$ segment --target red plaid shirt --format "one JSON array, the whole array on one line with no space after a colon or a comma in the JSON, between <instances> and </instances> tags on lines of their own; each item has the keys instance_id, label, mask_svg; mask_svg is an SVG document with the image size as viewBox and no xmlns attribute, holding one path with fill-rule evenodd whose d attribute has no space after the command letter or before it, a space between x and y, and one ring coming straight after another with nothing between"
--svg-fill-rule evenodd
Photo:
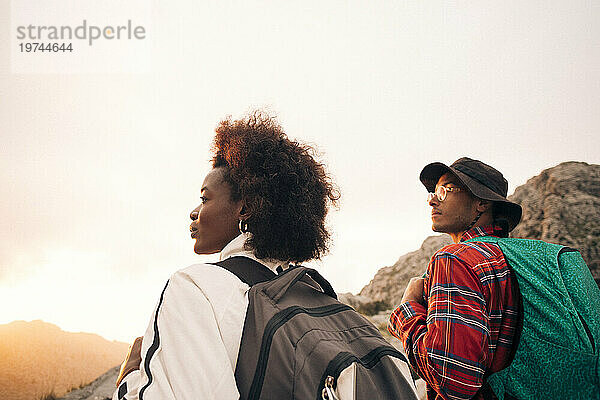
<instances>
[{"instance_id":1,"label":"red plaid shirt","mask_svg":"<svg viewBox=\"0 0 600 400\"><path fill-rule=\"evenodd\" d=\"M433 255L427 269L424 285L424 305L412 301L401 304L391 315L388 330L402 341L411 365L426 382L428 400L451 399L483 399L482 394L478 392L484 381L484 374L501 370L508 365L518 320L518 292L503 254L496 244L477 242L463 243L466 239L493 234L493 227L476 227L464 234L460 243L446 246Z\"/></svg>"}]
</instances>

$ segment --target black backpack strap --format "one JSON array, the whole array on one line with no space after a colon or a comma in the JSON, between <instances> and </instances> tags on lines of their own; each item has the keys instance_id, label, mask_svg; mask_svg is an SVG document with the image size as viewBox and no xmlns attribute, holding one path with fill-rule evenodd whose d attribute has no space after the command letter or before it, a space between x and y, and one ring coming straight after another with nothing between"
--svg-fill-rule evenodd
<instances>
[{"instance_id":1,"label":"black backpack strap","mask_svg":"<svg viewBox=\"0 0 600 400\"><path fill-rule=\"evenodd\" d=\"M242 281L250 286L273 279L276 275L274 272L259 262L247 257L241 256L234 256L213 264L221 267L229 271L238 277Z\"/></svg>"}]
</instances>

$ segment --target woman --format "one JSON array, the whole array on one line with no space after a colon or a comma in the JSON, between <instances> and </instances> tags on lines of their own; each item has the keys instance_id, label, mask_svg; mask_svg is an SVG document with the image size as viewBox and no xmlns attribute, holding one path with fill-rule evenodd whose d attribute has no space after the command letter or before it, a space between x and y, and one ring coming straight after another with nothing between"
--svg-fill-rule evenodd
<instances>
[{"instance_id":1,"label":"woman","mask_svg":"<svg viewBox=\"0 0 600 400\"><path fill-rule=\"evenodd\" d=\"M254 259L274 271L287 268L289 264L320 258L328 249L329 234L324 224L328 208L339 198L323 166L313 159L311 148L288 139L274 119L257 112L246 118L235 121L223 120L216 131L212 169L205 178L201 188L201 204L191 212L191 237L195 240L194 251L198 254L220 253L220 261L236 255ZM246 296L249 286L225 269L212 264L196 264L175 273L166 284L144 337L136 339L122 367L114 399L239 399L234 373L248 301Z\"/></svg>"}]
</instances>

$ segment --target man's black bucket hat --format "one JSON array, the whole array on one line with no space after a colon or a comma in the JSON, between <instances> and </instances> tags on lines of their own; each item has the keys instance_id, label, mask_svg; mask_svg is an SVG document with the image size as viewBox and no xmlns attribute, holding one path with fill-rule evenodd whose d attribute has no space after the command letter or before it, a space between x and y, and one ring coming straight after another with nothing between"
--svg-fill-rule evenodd
<instances>
[{"instance_id":1,"label":"man's black bucket hat","mask_svg":"<svg viewBox=\"0 0 600 400\"><path fill-rule=\"evenodd\" d=\"M522 213L522 209L520 205L510 201L506 198L508 189L508 183L501 173L492 167L478 160L476 160L466 157L457 160L449 166L439 162L431 163L424 167L420 174L420 180L429 192L435 192L435 187L440 177L447 172L452 172L470 191L475 196L481 199L492 201L498 204L498 214L506 218L509 223L509 230L514 229L521 219Z\"/></svg>"}]
</instances>

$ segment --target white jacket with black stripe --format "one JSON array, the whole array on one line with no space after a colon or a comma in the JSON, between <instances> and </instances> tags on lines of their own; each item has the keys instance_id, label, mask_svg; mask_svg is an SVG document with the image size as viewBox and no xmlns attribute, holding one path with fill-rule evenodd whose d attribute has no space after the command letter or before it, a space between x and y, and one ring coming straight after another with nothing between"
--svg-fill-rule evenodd
<instances>
[{"instance_id":1,"label":"white jacket with black stripe","mask_svg":"<svg viewBox=\"0 0 600 400\"><path fill-rule=\"evenodd\" d=\"M126 400L214 399L239 399L234 374L248 302L247 293L250 287L226 269L210 264L196 264L176 272L169 280L160 297L142 341L140 369L128 374L114 393L113 400ZM250 252L243 249L247 234L242 234L230 242L219 255L221 260L234 256L246 256L260 262L274 271L282 262L270 262L259 260Z\"/></svg>"}]
</instances>

